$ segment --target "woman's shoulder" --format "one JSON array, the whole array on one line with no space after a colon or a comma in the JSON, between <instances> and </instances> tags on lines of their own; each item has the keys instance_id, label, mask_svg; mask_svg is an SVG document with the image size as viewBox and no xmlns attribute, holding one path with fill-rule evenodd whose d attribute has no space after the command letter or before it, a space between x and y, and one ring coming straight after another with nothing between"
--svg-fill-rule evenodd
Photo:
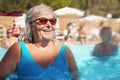
<instances>
[{"instance_id":1,"label":"woman's shoulder","mask_svg":"<svg viewBox=\"0 0 120 80\"><path fill-rule=\"evenodd\" d=\"M12 57L13 55L17 57L15 58L20 58L21 53L20 55L21 51L21 49L19 44L20 43L16 42L8 49L7 54L10 54Z\"/></svg>"},{"instance_id":2,"label":"woman's shoulder","mask_svg":"<svg viewBox=\"0 0 120 80\"><path fill-rule=\"evenodd\" d=\"M20 46L19 42L15 42L10 48L11 49L15 49L20 48Z\"/></svg>"}]
</instances>

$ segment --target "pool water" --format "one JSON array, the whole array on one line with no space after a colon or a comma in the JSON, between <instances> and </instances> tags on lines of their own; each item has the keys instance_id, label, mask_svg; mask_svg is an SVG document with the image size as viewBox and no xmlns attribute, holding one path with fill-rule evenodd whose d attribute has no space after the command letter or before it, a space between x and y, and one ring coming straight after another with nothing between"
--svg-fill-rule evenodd
<instances>
[{"instance_id":1,"label":"pool water","mask_svg":"<svg viewBox=\"0 0 120 80\"><path fill-rule=\"evenodd\" d=\"M72 51L77 63L78 69L79 67L80 76L79 80L119 80L120 76L120 56L119 51L120 53L120 47L118 50L118 55L109 57L104 57L103 59L105 60L98 59L100 58L94 57L92 56L92 52L95 46L96 45L73 45L75 46L70 46L71 51Z\"/></svg>"},{"instance_id":2,"label":"pool water","mask_svg":"<svg viewBox=\"0 0 120 80\"><path fill-rule=\"evenodd\" d=\"M1 61L8 49L0 47L0 61Z\"/></svg>"},{"instance_id":3,"label":"pool water","mask_svg":"<svg viewBox=\"0 0 120 80\"><path fill-rule=\"evenodd\" d=\"M102 61L98 58L91 56L95 45L71 45L73 46L69 46L69 47L73 53L74 56L77 63L78 69L79 67L80 76L78 80L119 80L120 76L120 58L119 51L120 53L120 49L119 47L118 54L118 55L104 58L107 60L103 61ZM2 59L5 54L5 53L7 50L8 49L0 48L0 60ZM7 80L9 80L8 78Z\"/></svg>"}]
</instances>

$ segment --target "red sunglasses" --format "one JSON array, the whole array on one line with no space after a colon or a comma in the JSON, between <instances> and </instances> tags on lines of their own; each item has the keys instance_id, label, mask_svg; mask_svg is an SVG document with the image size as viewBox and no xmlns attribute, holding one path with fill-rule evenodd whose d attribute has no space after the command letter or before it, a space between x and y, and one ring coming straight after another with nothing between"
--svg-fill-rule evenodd
<instances>
[{"instance_id":1,"label":"red sunglasses","mask_svg":"<svg viewBox=\"0 0 120 80\"><path fill-rule=\"evenodd\" d=\"M39 25L45 25L48 21L52 24L50 25L55 25L57 20L54 18L46 19L48 18L39 18L33 21L34 22Z\"/></svg>"}]
</instances>

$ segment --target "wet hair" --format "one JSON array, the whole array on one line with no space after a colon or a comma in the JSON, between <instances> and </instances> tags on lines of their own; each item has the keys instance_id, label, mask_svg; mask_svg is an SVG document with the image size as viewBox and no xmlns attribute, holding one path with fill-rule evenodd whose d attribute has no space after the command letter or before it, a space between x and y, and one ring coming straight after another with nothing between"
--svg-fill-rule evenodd
<instances>
[{"instance_id":1,"label":"wet hair","mask_svg":"<svg viewBox=\"0 0 120 80\"><path fill-rule=\"evenodd\" d=\"M29 40L27 41L32 42L33 41L33 37L30 26L31 26L32 22L40 16L48 12L49 12L54 16L52 17L56 18L56 14L55 16L53 9L50 7L44 4L40 4L42 5L38 5L33 7L27 12L25 21L26 25L26 28L24 36L23 36L25 40Z\"/></svg>"},{"instance_id":2,"label":"wet hair","mask_svg":"<svg viewBox=\"0 0 120 80\"><path fill-rule=\"evenodd\" d=\"M112 31L111 27L107 26L103 26L101 30L100 31L100 36L104 34L103 33L107 30L111 30Z\"/></svg>"}]
</instances>

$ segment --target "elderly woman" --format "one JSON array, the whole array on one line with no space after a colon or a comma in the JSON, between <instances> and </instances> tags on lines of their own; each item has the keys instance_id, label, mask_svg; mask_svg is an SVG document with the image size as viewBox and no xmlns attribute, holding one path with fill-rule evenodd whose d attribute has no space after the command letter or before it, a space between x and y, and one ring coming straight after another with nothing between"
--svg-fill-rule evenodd
<instances>
[{"instance_id":1,"label":"elderly woman","mask_svg":"<svg viewBox=\"0 0 120 80\"><path fill-rule=\"evenodd\" d=\"M75 78L77 75L78 68L77 68L75 60L73 55L69 48L62 44L54 41L54 33L56 21L56 17L51 8L44 4L39 5L33 7L27 12L26 21L26 28L27 26L26 33L24 39L27 43L22 41L18 41L20 42L14 44L8 51L4 58L3 59L0 64L0 79L2 79L6 78L9 74L14 73L12 74L17 75L13 78L19 80L68 80L75 79Z\"/></svg>"}]
</instances>

